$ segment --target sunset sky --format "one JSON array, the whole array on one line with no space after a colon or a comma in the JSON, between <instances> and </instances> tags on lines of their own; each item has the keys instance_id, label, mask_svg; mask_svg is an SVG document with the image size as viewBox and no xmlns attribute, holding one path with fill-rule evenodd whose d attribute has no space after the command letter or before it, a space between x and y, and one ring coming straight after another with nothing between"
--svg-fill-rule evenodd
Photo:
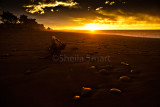
<instances>
[{"instance_id":1,"label":"sunset sky","mask_svg":"<svg viewBox=\"0 0 160 107\"><path fill-rule=\"evenodd\" d=\"M50 27L57 30L94 30L127 29L160 29L160 8L158 0L0 0L0 13L2 13L2 11L9 11L18 16L22 14L25 14L32 18L36 18L38 22L45 25L45 27Z\"/></svg>"}]
</instances>

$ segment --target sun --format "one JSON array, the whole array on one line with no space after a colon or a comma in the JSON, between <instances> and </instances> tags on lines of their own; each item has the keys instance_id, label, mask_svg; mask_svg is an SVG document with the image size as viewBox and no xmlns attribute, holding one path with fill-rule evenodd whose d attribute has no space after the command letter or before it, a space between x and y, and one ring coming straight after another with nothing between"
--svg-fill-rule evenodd
<instances>
[{"instance_id":1,"label":"sun","mask_svg":"<svg viewBox=\"0 0 160 107\"><path fill-rule=\"evenodd\" d=\"M88 26L87 29L88 30L92 31L97 30L98 30L98 27L94 26Z\"/></svg>"},{"instance_id":2,"label":"sun","mask_svg":"<svg viewBox=\"0 0 160 107\"><path fill-rule=\"evenodd\" d=\"M86 30L89 30L93 32L93 31L102 29L100 27L95 25L96 24L88 24L84 26L85 31Z\"/></svg>"}]
</instances>

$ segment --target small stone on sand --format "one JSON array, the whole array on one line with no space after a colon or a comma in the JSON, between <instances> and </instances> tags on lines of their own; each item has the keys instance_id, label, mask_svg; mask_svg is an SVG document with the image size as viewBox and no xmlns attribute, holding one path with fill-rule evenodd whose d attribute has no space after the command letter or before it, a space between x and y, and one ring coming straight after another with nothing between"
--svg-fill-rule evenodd
<instances>
[{"instance_id":1,"label":"small stone on sand","mask_svg":"<svg viewBox=\"0 0 160 107\"><path fill-rule=\"evenodd\" d=\"M119 89L115 88L111 88L110 91L112 93L117 94L121 94L123 92Z\"/></svg>"},{"instance_id":2,"label":"small stone on sand","mask_svg":"<svg viewBox=\"0 0 160 107\"><path fill-rule=\"evenodd\" d=\"M131 78L127 76L121 76L120 79L122 81L131 81Z\"/></svg>"},{"instance_id":3,"label":"small stone on sand","mask_svg":"<svg viewBox=\"0 0 160 107\"><path fill-rule=\"evenodd\" d=\"M82 87L82 90L81 95L84 96L88 96L92 95L93 91L91 88L86 87Z\"/></svg>"},{"instance_id":4,"label":"small stone on sand","mask_svg":"<svg viewBox=\"0 0 160 107\"><path fill-rule=\"evenodd\" d=\"M135 71L133 70L129 71L132 73Z\"/></svg>"},{"instance_id":5,"label":"small stone on sand","mask_svg":"<svg viewBox=\"0 0 160 107\"><path fill-rule=\"evenodd\" d=\"M78 102L80 100L80 96L77 95L73 97L74 102Z\"/></svg>"},{"instance_id":6,"label":"small stone on sand","mask_svg":"<svg viewBox=\"0 0 160 107\"><path fill-rule=\"evenodd\" d=\"M91 66L90 68L95 69L96 67L95 66Z\"/></svg>"},{"instance_id":7,"label":"small stone on sand","mask_svg":"<svg viewBox=\"0 0 160 107\"><path fill-rule=\"evenodd\" d=\"M137 74L141 72L136 71L132 69L131 68L130 73Z\"/></svg>"},{"instance_id":8,"label":"small stone on sand","mask_svg":"<svg viewBox=\"0 0 160 107\"><path fill-rule=\"evenodd\" d=\"M121 62L121 64L126 66L130 66L131 65L125 62Z\"/></svg>"}]
</instances>

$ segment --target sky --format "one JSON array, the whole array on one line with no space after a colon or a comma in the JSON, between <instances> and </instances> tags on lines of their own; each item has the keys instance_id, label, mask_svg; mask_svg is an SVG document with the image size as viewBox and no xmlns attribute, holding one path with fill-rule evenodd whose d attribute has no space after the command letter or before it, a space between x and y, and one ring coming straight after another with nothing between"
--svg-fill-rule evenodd
<instances>
[{"instance_id":1,"label":"sky","mask_svg":"<svg viewBox=\"0 0 160 107\"><path fill-rule=\"evenodd\" d=\"M128 29L160 29L160 3L156 0L0 0L0 13L2 13L2 11L9 11L18 16L22 14L28 15L31 18L36 18L38 23L43 24L47 27L58 30L110 30L114 29L118 30L123 29L127 30Z\"/></svg>"}]
</instances>

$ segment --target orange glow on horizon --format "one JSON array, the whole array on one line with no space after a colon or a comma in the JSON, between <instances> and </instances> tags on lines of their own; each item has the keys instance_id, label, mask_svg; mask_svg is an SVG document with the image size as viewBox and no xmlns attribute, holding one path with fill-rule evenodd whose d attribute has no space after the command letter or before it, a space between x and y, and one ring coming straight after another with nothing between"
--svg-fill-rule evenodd
<instances>
[{"instance_id":1,"label":"orange glow on horizon","mask_svg":"<svg viewBox=\"0 0 160 107\"><path fill-rule=\"evenodd\" d=\"M94 32L92 31L101 30L160 30L160 24L140 24L126 25L128 24L120 25L111 25L101 24L103 25L97 24L93 24L93 26L89 24L87 24L83 26L67 26L57 27L59 26L55 27L50 27L54 30L88 30Z\"/></svg>"},{"instance_id":2,"label":"orange glow on horizon","mask_svg":"<svg viewBox=\"0 0 160 107\"><path fill-rule=\"evenodd\" d=\"M106 18L103 18L97 17L97 19L91 20L86 20L83 18L84 19L77 18L79 19L73 19L74 23L75 21L75 26L73 25L66 26L62 26L50 27L56 30L88 30L92 31L99 30L157 30L159 29L160 31L160 23L157 22L160 22L160 18L154 17L149 17L148 15L149 19L143 20L136 20L136 17L117 17L117 20L115 21L110 20Z\"/></svg>"}]
</instances>

